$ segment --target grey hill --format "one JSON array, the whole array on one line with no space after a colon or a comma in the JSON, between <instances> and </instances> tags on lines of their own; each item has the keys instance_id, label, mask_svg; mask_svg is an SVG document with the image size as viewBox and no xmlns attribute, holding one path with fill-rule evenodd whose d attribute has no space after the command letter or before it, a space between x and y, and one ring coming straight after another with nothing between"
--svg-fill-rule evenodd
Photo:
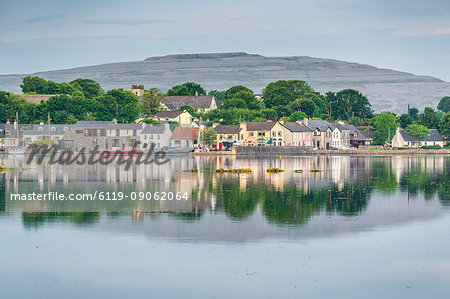
<instances>
[{"instance_id":1,"label":"grey hill","mask_svg":"<svg viewBox=\"0 0 450 299\"><path fill-rule=\"evenodd\" d=\"M412 106L422 109L426 106L436 107L441 98L450 95L450 83L428 76L419 76L404 72L378 68L368 65L335 60L302 56L280 57L268 57L240 52L229 53L185 54L150 57L142 61L114 63L42 72L31 74L58 82L68 82L77 78L88 78L98 81L104 89L122 88L130 89L132 84L144 84L146 88L157 87L165 91L174 85L186 82L195 82L200 84L207 90L224 90L236 85L243 85L249 87L256 93L261 93L262 89L269 83L277 80L291 80L295 79L307 81L315 90L323 93L329 91L337 91L348 88L353 88L360 91L369 98L376 112L387 110L400 113L406 112L408 103ZM20 86L22 78L28 74L0 76L0 89L17 93L21 93Z\"/></svg>"}]
</instances>

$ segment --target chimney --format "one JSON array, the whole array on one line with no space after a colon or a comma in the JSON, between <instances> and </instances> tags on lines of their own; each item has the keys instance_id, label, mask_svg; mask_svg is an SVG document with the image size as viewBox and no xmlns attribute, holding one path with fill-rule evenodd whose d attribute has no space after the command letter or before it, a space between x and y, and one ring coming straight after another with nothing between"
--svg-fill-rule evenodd
<instances>
[{"instance_id":1,"label":"chimney","mask_svg":"<svg viewBox=\"0 0 450 299\"><path fill-rule=\"evenodd\" d=\"M117 124L117 119L114 119L112 120L114 124Z\"/></svg>"},{"instance_id":2,"label":"chimney","mask_svg":"<svg viewBox=\"0 0 450 299\"><path fill-rule=\"evenodd\" d=\"M308 126L308 118L304 117L306 118L304 118L302 123L304 124L302 125Z\"/></svg>"},{"instance_id":3,"label":"chimney","mask_svg":"<svg viewBox=\"0 0 450 299\"><path fill-rule=\"evenodd\" d=\"M198 92L196 90L195 95L196 96L198 96Z\"/></svg>"},{"instance_id":4,"label":"chimney","mask_svg":"<svg viewBox=\"0 0 450 299\"><path fill-rule=\"evenodd\" d=\"M215 128L220 124L218 123L213 123L212 127Z\"/></svg>"}]
</instances>

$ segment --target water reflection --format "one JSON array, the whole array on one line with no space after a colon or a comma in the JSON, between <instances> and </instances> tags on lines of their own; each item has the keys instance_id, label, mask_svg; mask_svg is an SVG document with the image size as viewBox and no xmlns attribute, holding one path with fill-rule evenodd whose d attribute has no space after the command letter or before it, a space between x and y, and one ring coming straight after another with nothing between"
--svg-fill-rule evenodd
<instances>
[{"instance_id":1,"label":"water reflection","mask_svg":"<svg viewBox=\"0 0 450 299\"><path fill-rule=\"evenodd\" d=\"M26 167L27 171L12 171L1 174L2 182L0 187L8 192L19 191L27 184L32 184L36 191L44 191L56 188L75 190L91 184L96 188L108 190L183 190L189 193L192 201L188 210L179 213L163 214L146 213L140 209L139 203L129 207L124 213L100 207L98 212L53 212L45 213L21 212L23 225L28 228L35 228L56 223L67 223L128 231L133 230L129 220L151 224L144 227L147 234L172 238L186 237L210 239L219 238L239 238L244 233L247 238L258 238L265 235L306 233L299 228L307 226L308 230L332 233L336 231L349 231L437 216L443 214L450 201L448 170L450 158L439 156L417 157L374 157L322 156L287 158L241 158L229 156L211 157L183 157L171 157L169 164L160 166L152 165L134 166L127 172L117 165L103 166L99 165L82 167L74 166L48 165L47 161L40 165L24 165L24 157L2 158L2 164L11 167ZM237 174L227 173L219 174L214 171L219 168L229 169L250 168L252 173ZM271 166L285 170L281 173L271 174L265 170ZM0 210L5 211L5 195L2 191ZM189 224L174 229L174 224ZM194 168L199 169L198 173L189 172ZM304 173L293 173L297 169L301 169ZM310 173L314 168L322 172Z\"/></svg>"}]
</instances>

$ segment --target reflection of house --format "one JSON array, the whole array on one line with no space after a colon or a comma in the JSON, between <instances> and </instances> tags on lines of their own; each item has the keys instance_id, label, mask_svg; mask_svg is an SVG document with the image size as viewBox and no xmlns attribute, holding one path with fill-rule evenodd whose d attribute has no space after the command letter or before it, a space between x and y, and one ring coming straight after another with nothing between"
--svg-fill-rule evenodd
<instances>
[{"instance_id":1,"label":"reflection of house","mask_svg":"<svg viewBox=\"0 0 450 299\"><path fill-rule=\"evenodd\" d=\"M313 133L313 147L320 149L329 149L332 145L332 130L330 127L328 122L324 120L310 120L305 118L302 123L310 129Z\"/></svg>"},{"instance_id":2,"label":"reflection of house","mask_svg":"<svg viewBox=\"0 0 450 299\"><path fill-rule=\"evenodd\" d=\"M18 146L20 141L19 134L18 126L17 123L12 124L8 123L4 124L2 124L4 131L3 145L6 147L14 146Z\"/></svg>"},{"instance_id":3,"label":"reflection of house","mask_svg":"<svg viewBox=\"0 0 450 299\"><path fill-rule=\"evenodd\" d=\"M122 124L112 123L107 126L107 130L106 134L107 138L106 140L105 149L116 150L128 150L135 146L137 140L139 139L139 135L142 129L142 124Z\"/></svg>"},{"instance_id":4,"label":"reflection of house","mask_svg":"<svg viewBox=\"0 0 450 299\"><path fill-rule=\"evenodd\" d=\"M199 129L198 127L177 127L173 133L170 139L170 147L174 148L185 149L189 149L194 148L197 144L197 136Z\"/></svg>"},{"instance_id":5,"label":"reflection of house","mask_svg":"<svg viewBox=\"0 0 450 299\"><path fill-rule=\"evenodd\" d=\"M100 151L107 149L107 140L108 138L106 133L109 126L110 125L115 123L112 121L79 121L75 124L74 145L74 150L79 151L84 148L85 152L92 151L97 145Z\"/></svg>"},{"instance_id":6,"label":"reflection of house","mask_svg":"<svg viewBox=\"0 0 450 299\"><path fill-rule=\"evenodd\" d=\"M360 131L353 125L345 125L345 127L349 129L350 141L350 145L351 147L355 147L357 148L362 145L369 145L371 144L371 140L368 138Z\"/></svg>"},{"instance_id":7,"label":"reflection of house","mask_svg":"<svg viewBox=\"0 0 450 299\"><path fill-rule=\"evenodd\" d=\"M214 96L210 95L205 96L201 96L195 95L197 96L168 96L167 101L164 105L166 106L168 110L175 111L179 109L183 106L190 106L197 109L203 109L204 111L208 111L213 109L217 109L218 107Z\"/></svg>"},{"instance_id":8,"label":"reflection of house","mask_svg":"<svg viewBox=\"0 0 450 299\"><path fill-rule=\"evenodd\" d=\"M241 129L240 134L240 138L242 145L251 146L263 146L267 145L278 146L286 146L287 144L288 135L290 132L287 128L283 126L278 122L270 121L265 122L251 122L241 123L240 127Z\"/></svg>"},{"instance_id":9,"label":"reflection of house","mask_svg":"<svg viewBox=\"0 0 450 299\"><path fill-rule=\"evenodd\" d=\"M26 145L42 142L48 142L50 136L53 144L59 144L61 140L71 138L70 135L73 131L74 125L64 124L54 124L50 125L50 135L49 132L49 125L42 123L38 125L33 125L32 130L23 130L23 140Z\"/></svg>"},{"instance_id":10,"label":"reflection of house","mask_svg":"<svg viewBox=\"0 0 450 299\"><path fill-rule=\"evenodd\" d=\"M240 139L240 135L241 127L238 125L218 125L214 127L214 129L217 133L217 139L216 143L218 149L222 149L224 147L228 148L232 146L234 144L238 143Z\"/></svg>"},{"instance_id":11,"label":"reflection of house","mask_svg":"<svg viewBox=\"0 0 450 299\"><path fill-rule=\"evenodd\" d=\"M443 147L445 142L436 129L429 129L430 133L421 141L416 137L408 135L406 130L401 129L397 129L396 133L392 141L392 147L410 147L429 146L433 146L437 145Z\"/></svg>"},{"instance_id":12,"label":"reflection of house","mask_svg":"<svg viewBox=\"0 0 450 299\"><path fill-rule=\"evenodd\" d=\"M284 128L285 126L290 132L287 136L286 140L288 146L312 146L312 140L313 132L307 127L302 124L300 124L296 122L287 122L283 123Z\"/></svg>"},{"instance_id":13,"label":"reflection of house","mask_svg":"<svg viewBox=\"0 0 450 299\"><path fill-rule=\"evenodd\" d=\"M148 117L157 121L169 121L176 122L183 126L185 126L190 125L193 121L193 117L186 111L161 111L156 114Z\"/></svg>"},{"instance_id":14,"label":"reflection of house","mask_svg":"<svg viewBox=\"0 0 450 299\"><path fill-rule=\"evenodd\" d=\"M155 149L160 149L169 147L172 134L172 132L169 127L169 124L166 124L162 126L156 126L148 125L144 127L140 134L139 139L141 143L141 148L148 149L152 143L155 144Z\"/></svg>"}]
</instances>

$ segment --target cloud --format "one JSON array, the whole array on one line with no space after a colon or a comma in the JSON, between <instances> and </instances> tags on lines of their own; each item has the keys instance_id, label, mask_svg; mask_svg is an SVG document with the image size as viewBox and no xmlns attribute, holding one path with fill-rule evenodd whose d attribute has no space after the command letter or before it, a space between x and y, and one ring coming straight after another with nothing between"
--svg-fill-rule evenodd
<instances>
[{"instance_id":1,"label":"cloud","mask_svg":"<svg viewBox=\"0 0 450 299\"><path fill-rule=\"evenodd\" d=\"M83 22L85 23L103 25L130 25L134 26L135 25L139 25L155 23L161 23L165 22L165 20L157 19L146 19L138 18L128 19L110 18L106 18L104 19L98 19L84 20Z\"/></svg>"},{"instance_id":2,"label":"cloud","mask_svg":"<svg viewBox=\"0 0 450 299\"><path fill-rule=\"evenodd\" d=\"M61 19L67 17L66 15L60 14L55 14L51 15L47 15L31 18L27 19L26 22L30 24L45 23L49 21Z\"/></svg>"},{"instance_id":3,"label":"cloud","mask_svg":"<svg viewBox=\"0 0 450 299\"><path fill-rule=\"evenodd\" d=\"M442 29L435 32L434 35L450 35L450 28L445 28L447 29Z\"/></svg>"}]
</instances>

